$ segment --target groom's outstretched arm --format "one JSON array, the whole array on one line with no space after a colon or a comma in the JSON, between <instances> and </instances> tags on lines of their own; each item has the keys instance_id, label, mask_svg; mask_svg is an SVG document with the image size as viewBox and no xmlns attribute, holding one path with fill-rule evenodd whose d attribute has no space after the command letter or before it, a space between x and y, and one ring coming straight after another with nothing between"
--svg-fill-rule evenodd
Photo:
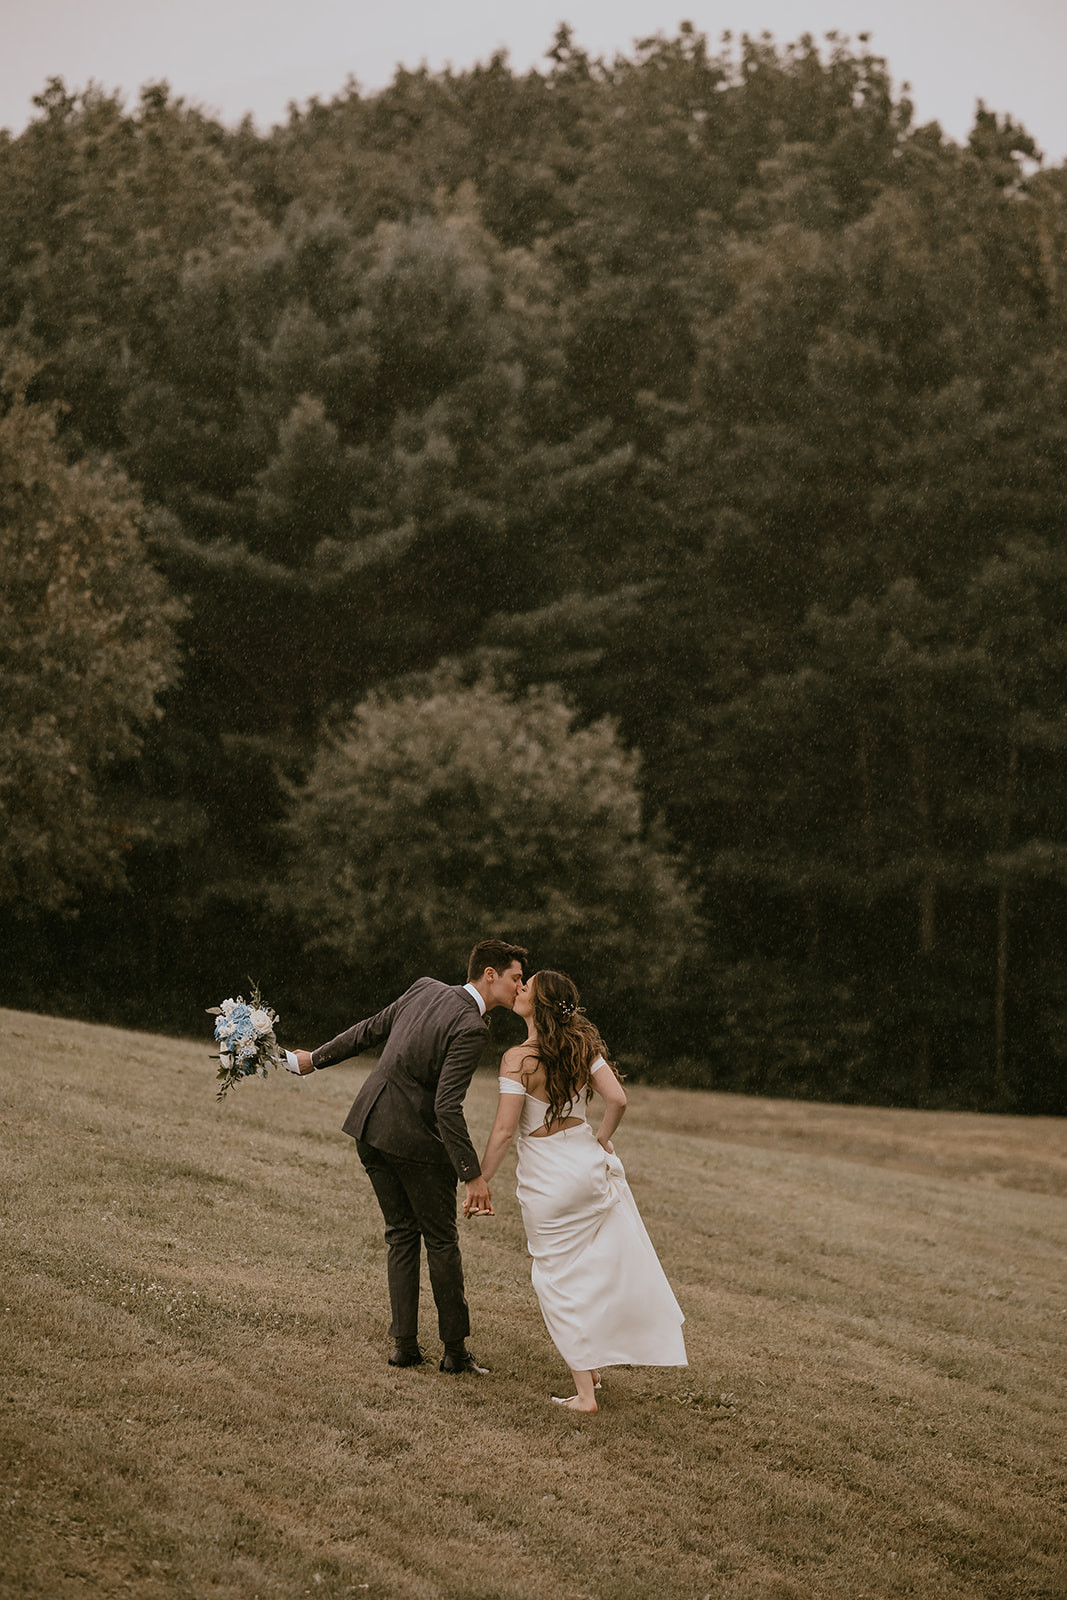
<instances>
[{"instance_id":1,"label":"groom's outstretched arm","mask_svg":"<svg viewBox=\"0 0 1067 1600\"><path fill-rule=\"evenodd\" d=\"M370 1046L383 1042L389 1035L399 1007L405 997L401 996L376 1015L356 1023L327 1043L310 1052L300 1051L294 1052L298 1062L298 1071L303 1075L348 1059Z\"/></svg>"}]
</instances>

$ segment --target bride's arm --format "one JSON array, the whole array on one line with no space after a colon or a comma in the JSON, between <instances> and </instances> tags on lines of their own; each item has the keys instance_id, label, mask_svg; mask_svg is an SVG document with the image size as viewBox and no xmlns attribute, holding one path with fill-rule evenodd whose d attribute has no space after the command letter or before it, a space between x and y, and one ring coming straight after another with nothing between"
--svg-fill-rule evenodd
<instances>
[{"instance_id":1,"label":"bride's arm","mask_svg":"<svg viewBox=\"0 0 1067 1600\"><path fill-rule=\"evenodd\" d=\"M501 1062L500 1091L497 1113L481 1163L482 1176L491 1180L511 1144L520 1120L525 1098L525 1092L520 1078L518 1061L508 1061L513 1052L507 1052Z\"/></svg>"},{"instance_id":2,"label":"bride's arm","mask_svg":"<svg viewBox=\"0 0 1067 1600\"><path fill-rule=\"evenodd\" d=\"M617 1129L625 1112L627 1101L626 1095L618 1078L608 1063L601 1058L598 1066L594 1065L591 1072L591 1084L605 1101L605 1109L596 1136L599 1143L608 1153L613 1153L612 1136Z\"/></svg>"}]
</instances>

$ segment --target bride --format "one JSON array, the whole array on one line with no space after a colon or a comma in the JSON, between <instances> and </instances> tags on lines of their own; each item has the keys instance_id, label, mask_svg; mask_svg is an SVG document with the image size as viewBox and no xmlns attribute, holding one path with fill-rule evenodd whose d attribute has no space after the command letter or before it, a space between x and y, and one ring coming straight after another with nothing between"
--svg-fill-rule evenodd
<instances>
[{"instance_id":1,"label":"bride","mask_svg":"<svg viewBox=\"0 0 1067 1600\"><path fill-rule=\"evenodd\" d=\"M575 1378L575 1395L555 1402L581 1412L596 1412L600 1368L611 1365L686 1366L687 1361L681 1327L684 1319L641 1220L611 1139L626 1109L626 1096L596 1028L579 1008L576 985L562 973L544 969L520 987L513 1010L527 1023L528 1039L502 1057L498 1109L481 1165L483 1178L490 1181L517 1133L517 1193L532 1261L532 1280L549 1334ZM604 1100L604 1112L595 1136L585 1116L593 1091Z\"/></svg>"}]
</instances>

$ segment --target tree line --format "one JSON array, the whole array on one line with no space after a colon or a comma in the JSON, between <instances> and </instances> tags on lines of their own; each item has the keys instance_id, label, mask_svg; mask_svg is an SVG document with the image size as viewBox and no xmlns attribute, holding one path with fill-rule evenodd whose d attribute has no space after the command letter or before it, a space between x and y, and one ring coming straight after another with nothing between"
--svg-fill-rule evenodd
<instances>
[{"instance_id":1,"label":"tree line","mask_svg":"<svg viewBox=\"0 0 1067 1600\"><path fill-rule=\"evenodd\" d=\"M1046 168L1023 126L980 105L966 145L920 125L865 40L708 40L688 24L610 61L589 58L561 27L540 70L516 74L502 55L466 72L400 72L384 91L309 102L268 133L222 126L155 83L135 104L50 80L24 133L0 138L0 523L3 590L0 896L9 1002L192 1032L201 1008L252 972L293 1033L344 1024L419 970L456 971L473 934L502 932L572 972L631 1073L750 1092L1061 1113L1067 1109L1067 787L1067 173Z\"/></svg>"}]
</instances>

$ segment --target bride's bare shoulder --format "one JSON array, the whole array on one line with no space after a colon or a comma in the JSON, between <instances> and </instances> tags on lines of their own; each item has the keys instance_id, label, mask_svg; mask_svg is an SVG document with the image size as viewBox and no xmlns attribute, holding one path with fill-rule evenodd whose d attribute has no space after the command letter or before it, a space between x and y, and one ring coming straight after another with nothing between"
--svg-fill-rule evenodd
<instances>
[{"instance_id":1,"label":"bride's bare shoulder","mask_svg":"<svg viewBox=\"0 0 1067 1600\"><path fill-rule=\"evenodd\" d=\"M522 1082L527 1085L538 1076L540 1065L537 1055L527 1044L512 1046L502 1055L500 1069L501 1073Z\"/></svg>"}]
</instances>

